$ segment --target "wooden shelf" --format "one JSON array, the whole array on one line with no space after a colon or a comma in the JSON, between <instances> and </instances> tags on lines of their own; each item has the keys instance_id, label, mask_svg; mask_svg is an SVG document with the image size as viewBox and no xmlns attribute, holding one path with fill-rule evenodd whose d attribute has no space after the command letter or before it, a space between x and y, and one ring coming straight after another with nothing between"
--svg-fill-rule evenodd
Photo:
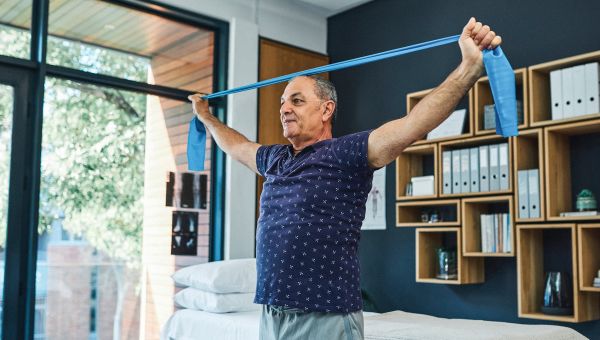
<instances>
[{"instance_id":1,"label":"wooden shelf","mask_svg":"<svg viewBox=\"0 0 600 340\"><path fill-rule=\"evenodd\" d=\"M495 133L495 129L484 129L484 107L487 105L494 104L493 96L491 90L488 76L479 79L474 86L474 103L473 107L474 111L474 119L475 135L482 135ZM517 100L522 101L523 122L517 126L521 129L528 127L528 118L529 114L528 103L527 78L527 72L526 68L521 68L514 71L517 90Z\"/></svg>"},{"instance_id":2,"label":"wooden shelf","mask_svg":"<svg viewBox=\"0 0 600 340\"><path fill-rule=\"evenodd\" d=\"M579 224L577 227L578 249L579 283L579 289L583 291L596 292L600 292L600 287L593 287L593 279L598 276L598 272L600 269L600 224Z\"/></svg>"},{"instance_id":3,"label":"wooden shelf","mask_svg":"<svg viewBox=\"0 0 600 340\"><path fill-rule=\"evenodd\" d=\"M460 215L461 211L460 206L460 200L456 199L452 200L437 200L423 201L401 202L396 203L396 227L420 227L455 226L459 226L461 219ZM439 207L438 211L447 211L446 216L455 217L451 220L432 223L428 222L421 222L420 216L423 210L430 210L435 207Z\"/></svg>"},{"instance_id":4,"label":"wooden shelf","mask_svg":"<svg viewBox=\"0 0 600 340\"><path fill-rule=\"evenodd\" d=\"M582 120L592 119L600 117L600 113L589 114L572 117L567 119L555 120L551 120L551 109L550 84L549 75L550 71L596 61L600 61L600 51L588 53L549 62L529 67L528 72L528 76L530 95L530 106L529 111L530 115L529 126L533 127L550 125Z\"/></svg>"},{"instance_id":5,"label":"wooden shelf","mask_svg":"<svg viewBox=\"0 0 600 340\"><path fill-rule=\"evenodd\" d=\"M517 222L539 222L545 220L544 162L544 154L543 131L541 128L519 131L519 136L512 138L514 155L513 170L513 177L515 180L515 213L514 220ZM538 207L540 217L536 218L520 218L518 211L522 208L519 201L518 180L518 170L528 170L530 169L539 169L539 191L540 203Z\"/></svg>"},{"instance_id":6,"label":"wooden shelf","mask_svg":"<svg viewBox=\"0 0 600 340\"><path fill-rule=\"evenodd\" d=\"M579 135L594 134L600 133L600 119L595 120L556 125L544 128L544 157L546 200L546 212L547 220L552 221L575 221L600 220L600 216L561 217L559 212L570 211L575 211L574 200L576 193L572 192L571 183L570 137ZM592 190L597 194L598 190Z\"/></svg>"},{"instance_id":7,"label":"wooden shelf","mask_svg":"<svg viewBox=\"0 0 600 340\"><path fill-rule=\"evenodd\" d=\"M457 227L448 227L444 228L416 228L416 282L443 284L465 284L480 283L484 282L484 275L483 258L467 258L462 256L460 252L461 246L461 230ZM455 248L457 252L457 279L453 280L444 280L436 278L436 249L441 247Z\"/></svg>"},{"instance_id":8,"label":"wooden shelf","mask_svg":"<svg viewBox=\"0 0 600 340\"><path fill-rule=\"evenodd\" d=\"M513 162L512 157L513 153L512 138L507 138L497 135L488 135L482 136L472 137L464 139L444 142L438 144L438 158L441 160L442 156L441 156L444 151L460 149L493 144L508 143L508 153L509 151L508 164L509 188L506 190L486 191L461 193L443 194L443 182L441 166L438 169L437 176L439 185L438 192L440 198L470 197L509 194L513 193L513 176L511 171ZM441 161L437 161L440 165Z\"/></svg>"},{"instance_id":9,"label":"wooden shelf","mask_svg":"<svg viewBox=\"0 0 600 340\"><path fill-rule=\"evenodd\" d=\"M456 136L437 138L428 140L425 135L422 139L416 141L413 145L418 145L458 139L473 136L473 121L472 114L473 90L469 90L468 94L459 104L456 108L466 108L467 111L465 124L466 128L466 132ZM411 111L418 103L422 99L434 89L429 89L407 94L406 102L407 106L406 114L408 115Z\"/></svg>"},{"instance_id":10,"label":"wooden shelf","mask_svg":"<svg viewBox=\"0 0 600 340\"><path fill-rule=\"evenodd\" d=\"M472 257L514 257L514 237L513 218L514 214L513 207L513 199L511 195L505 195L503 196L495 196L471 198L467 198L463 199L461 204L462 216L462 247L463 256ZM508 213L510 225L510 252L482 252L481 229L480 215L489 213Z\"/></svg>"},{"instance_id":11,"label":"wooden shelf","mask_svg":"<svg viewBox=\"0 0 600 340\"><path fill-rule=\"evenodd\" d=\"M600 302L600 295L587 292L583 292L578 289L578 270L576 258L577 241L575 224L518 224L517 229L517 261L518 295L519 317L567 322L581 322L600 319L600 310L598 306ZM548 258L549 253L557 258L568 256L571 260L567 263L572 279L573 315L565 316L554 316L541 313L541 308L543 300L545 281L545 270L556 270L553 263ZM551 250L545 252L544 245L549 238L553 238L553 242L559 242Z\"/></svg>"},{"instance_id":12,"label":"wooden shelf","mask_svg":"<svg viewBox=\"0 0 600 340\"><path fill-rule=\"evenodd\" d=\"M396 161L396 200L405 200L426 199L437 198L438 183L437 168L438 170L437 144L428 144L426 145L412 146L405 149ZM411 178L426 175L434 175L434 195L412 196L405 196L406 185L411 182ZM426 161L430 161L433 165L432 171L425 173Z\"/></svg>"}]
</instances>

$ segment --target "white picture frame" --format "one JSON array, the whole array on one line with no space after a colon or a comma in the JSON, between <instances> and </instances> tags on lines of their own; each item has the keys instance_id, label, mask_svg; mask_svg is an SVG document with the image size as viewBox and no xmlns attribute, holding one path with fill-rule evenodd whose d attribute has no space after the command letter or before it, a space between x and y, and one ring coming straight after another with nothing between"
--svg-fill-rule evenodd
<instances>
[{"instance_id":1,"label":"white picture frame","mask_svg":"<svg viewBox=\"0 0 600 340\"><path fill-rule=\"evenodd\" d=\"M386 220L386 167L384 167L374 172L373 177L372 186L367 198L366 205L365 217L362 225L361 230L385 230L387 225Z\"/></svg>"},{"instance_id":2,"label":"white picture frame","mask_svg":"<svg viewBox=\"0 0 600 340\"><path fill-rule=\"evenodd\" d=\"M457 136L462 134L463 129L465 121L467 110L465 109L460 109L453 112L448 118L435 128L427 134L427 140L453 136Z\"/></svg>"}]
</instances>

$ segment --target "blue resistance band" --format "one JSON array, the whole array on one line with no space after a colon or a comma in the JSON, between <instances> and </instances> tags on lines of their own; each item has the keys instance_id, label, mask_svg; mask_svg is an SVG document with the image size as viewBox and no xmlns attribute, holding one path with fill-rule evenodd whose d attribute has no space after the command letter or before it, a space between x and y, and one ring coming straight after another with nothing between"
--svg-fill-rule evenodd
<instances>
[{"instance_id":1,"label":"blue resistance band","mask_svg":"<svg viewBox=\"0 0 600 340\"><path fill-rule=\"evenodd\" d=\"M495 50L483 50L483 61L489 78L496 109L496 131L504 137L517 135L516 92L515 79L513 70L499 46ZM239 87L203 96L206 100L284 82L299 76L305 76L319 74L356 66L423 50L456 42L461 35L455 35L447 37L403 47L318 67L278 77ZM195 116L190 123L187 152L189 170L200 171L204 169L204 159L206 132L205 127Z\"/></svg>"}]
</instances>

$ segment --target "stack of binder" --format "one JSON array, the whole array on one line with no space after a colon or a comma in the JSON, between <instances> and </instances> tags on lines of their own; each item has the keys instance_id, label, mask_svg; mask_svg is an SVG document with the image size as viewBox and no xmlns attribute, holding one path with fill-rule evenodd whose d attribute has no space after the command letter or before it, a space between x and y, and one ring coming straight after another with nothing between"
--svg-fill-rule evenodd
<instances>
[{"instance_id":1,"label":"stack of binder","mask_svg":"<svg viewBox=\"0 0 600 340\"><path fill-rule=\"evenodd\" d=\"M530 170L519 170L517 178L518 201L519 203L518 215L520 219L537 218L541 217L540 212L540 199L539 176L539 169L532 169Z\"/></svg>"},{"instance_id":2,"label":"stack of binder","mask_svg":"<svg viewBox=\"0 0 600 340\"><path fill-rule=\"evenodd\" d=\"M600 113L600 81L599 66L598 62L581 65L555 70L550 72L551 115L552 120L569 118L580 115Z\"/></svg>"},{"instance_id":3,"label":"stack of binder","mask_svg":"<svg viewBox=\"0 0 600 340\"><path fill-rule=\"evenodd\" d=\"M508 253L512 251L512 243L510 215L507 213L502 213L500 214L484 214L480 215L481 237L481 252L486 253Z\"/></svg>"},{"instance_id":4,"label":"stack of binder","mask_svg":"<svg viewBox=\"0 0 600 340\"><path fill-rule=\"evenodd\" d=\"M508 143L499 143L501 144L485 145L471 148L451 150L442 152L442 194L449 194L509 190L509 156Z\"/></svg>"}]
</instances>

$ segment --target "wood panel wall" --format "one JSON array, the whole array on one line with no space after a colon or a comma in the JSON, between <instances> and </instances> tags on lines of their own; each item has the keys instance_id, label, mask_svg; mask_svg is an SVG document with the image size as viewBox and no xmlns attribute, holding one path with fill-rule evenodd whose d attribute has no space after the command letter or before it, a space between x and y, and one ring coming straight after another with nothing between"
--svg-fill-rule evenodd
<instances>
[{"instance_id":1,"label":"wood panel wall","mask_svg":"<svg viewBox=\"0 0 600 340\"><path fill-rule=\"evenodd\" d=\"M329 60L328 56L271 40L263 38L260 39L259 68L259 80L264 80L324 65L328 64ZM259 99L258 120L258 143L263 145L278 144L289 144L288 140L283 137L283 132L280 120L280 98L287 84L286 82L265 87L258 90ZM259 202L264 180L260 175L257 182L257 202ZM325 78L329 79L328 72L320 75ZM258 215L258 203L257 205L257 217Z\"/></svg>"}]
</instances>

